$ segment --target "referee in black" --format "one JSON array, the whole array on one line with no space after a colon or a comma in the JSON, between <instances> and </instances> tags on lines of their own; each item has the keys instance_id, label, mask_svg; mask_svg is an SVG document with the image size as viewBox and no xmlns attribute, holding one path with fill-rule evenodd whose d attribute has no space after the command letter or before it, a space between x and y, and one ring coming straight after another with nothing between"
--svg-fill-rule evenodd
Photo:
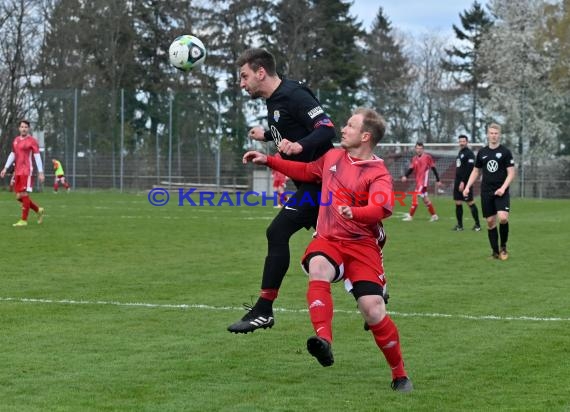
<instances>
[{"instance_id":1,"label":"referee in black","mask_svg":"<svg viewBox=\"0 0 570 412\"><path fill-rule=\"evenodd\" d=\"M317 159L333 147L332 142L336 135L334 125L311 90L299 82L280 77L276 71L276 64L274 56L264 49L253 48L243 52L236 61L239 68L240 85L253 99L262 98L266 100L269 130L265 130L260 126L252 128L249 133L250 138L260 141L274 141L282 158L296 161L309 162ZM274 324L273 303L277 297L281 284L290 264L289 238L302 228L308 229L316 226L321 186L313 183L294 182L298 191L291 196L267 229L268 249L263 271L260 295L254 306L250 308L243 318L228 327L228 331L235 333L245 333L252 332L259 328L271 328Z\"/></svg>"},{"instance_id":2,"label":"referee in black","mask_svg":"<svg viewBox=\"0 0 570 412\"><path fill-rule=\"evenodd\" d=\"M467 203L469 207L475 223L472 230L477 231L481 231L478 210L473 197L473 187L470 188L468 196L463 196L463 191L475 164L475 156L473 152L468 146L468 137L465 135L458 136L459 151L456 160L456 170L454 184L453 196L455 203L455 208L457 224L453 229L455 231L463 231L463 202Z\"/></svg>"},{"instance_id":3,"label":"referee in black","mask_svg":"<svg viewBox=\"0 0 570 412\"><path fill-rule=\"evenodd\" d=\"M482 213L487 222L489 240L492 250L492 259L508 260L507 244L509 233L509 225L508 221L510 209L510 202L509 187L515 176L514 162L511 151L499 143L501 130L499 124L491 123L487 129L488 145L480 150L477 155L475 165L463 193L466 196L482 170L483 175L481 183L481 197ZM497 217L499 222L499 229L497 232Z\"/></svg>"}]
</instances>

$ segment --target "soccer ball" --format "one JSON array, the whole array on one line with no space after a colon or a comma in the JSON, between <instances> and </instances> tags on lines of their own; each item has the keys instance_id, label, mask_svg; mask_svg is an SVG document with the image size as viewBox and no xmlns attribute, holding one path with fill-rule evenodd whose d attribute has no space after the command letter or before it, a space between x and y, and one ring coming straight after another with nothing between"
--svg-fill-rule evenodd
<instances>
[{"instance_id":1,"label":"soccer ball","mask_svg":"<svg viewBox=\"0 0 570 412\"><path fill-rule=\"evenodd\" d=\"M176 38L171 44L169 48L169 59L171 64L178 69L183 71L187 71L203 63L206 57L206 50L201 40L194 36L190 35L183 35Z\"/></svg>"}]
</instances>

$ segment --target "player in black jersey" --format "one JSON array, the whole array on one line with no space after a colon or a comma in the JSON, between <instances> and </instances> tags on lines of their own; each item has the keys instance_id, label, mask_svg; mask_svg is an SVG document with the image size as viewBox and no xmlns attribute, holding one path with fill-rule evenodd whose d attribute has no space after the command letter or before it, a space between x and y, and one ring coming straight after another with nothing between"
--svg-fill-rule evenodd
<instances>
[{"instance_id":1,"label":"player in black jersey","mask_svg":"<svg viewBox=\"0 0 570 412\"><path fill-rule=\"evenodd\" d=\"M487 222L489 240L492 250L492 257L496 259L508 260L507 244L509 229L508 221L510 209L510 203L509 186L515 176L514 162L511 151L499 143L501 130L498 124L493 123L487 128L488 145L479 151L476 158L475 165L462 195L467 196L471 187L478 177L481 170L483 174L481 185L481 195L482 213ZM497 216L499 221L499 231L497 231ZM500 236L500 249L499 246L499 234Z\"/></svg>"},{"instance_id":2,"label":"player in black jersey","mask_svg":"<svg viewBox=\"0 0 570 412\"><path fill-rule=\"evenodd\" d=\"M249 133L250 138L260 141L274 141L283 159L309 162L317 159L333 147L332 140L336 136L333 124L310 89L299 82L282 78L277 75L275 57L264 49L248 49L238 58L237 63L240 69L240 85L253 99L260 98L266 99L269 130L265 131L261 126L252 128ZM287 202L274 219L267 229L268 249L263 272L260 295L256 303L243 318L228 327L229 331L235 333L248 333L260 328L270 328L274 325L273 304L290 263L289 238L302 228L315 227L318 212L320 184L296 182L297 191Z\"/></svg>"},{"instance_id":3,"label":"player in black jersey","mask_svg":"<svg viewBox=\"0 0 570 412\"><path fill-rule=\"evenodd\" d=\"M468 146L468 137L465 135L459 135L458 140L460 149L456 159L456 171L454 184L453 197L455 202L457 223L453 230L456 231L463 231L463 201L468 204L475 223L473 231L481 231L479 219L478 210L473 198L473 189L471 188L467 197L463 196L463 191L475 164L475 156L473 152Z\"/></svg>"}]
</instances>

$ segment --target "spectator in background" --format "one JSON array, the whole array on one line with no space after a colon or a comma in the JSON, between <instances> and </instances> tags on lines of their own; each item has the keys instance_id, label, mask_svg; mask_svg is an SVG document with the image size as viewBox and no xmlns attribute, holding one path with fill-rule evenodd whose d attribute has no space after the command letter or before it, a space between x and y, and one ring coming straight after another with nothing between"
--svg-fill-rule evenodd
<instances>
[{"instance_id":1,"label":"spectator in background","mask_svg":"<svg viewBox=\"0 0 570 412\"><path fill-rule=\"evenodd\" d=\"M52 159L52 163L54 170L54 185L53 187L54 193L58 193L59 184L62 184L68 193L70 190L70 186L66 180L61 162L56 159Z\"/></svg>"}]
</instances>

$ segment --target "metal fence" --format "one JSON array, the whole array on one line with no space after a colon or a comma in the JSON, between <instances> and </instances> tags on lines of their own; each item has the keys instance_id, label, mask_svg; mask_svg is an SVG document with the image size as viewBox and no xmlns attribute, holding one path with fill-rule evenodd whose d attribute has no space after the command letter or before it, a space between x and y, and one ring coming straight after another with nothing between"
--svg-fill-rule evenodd
<instances>
[{"instance_id":1,"label":"metal fence","mask_svg":"<svg viewBox=\"0 0 570 412\"><path fill-rule=\"evenodd\" d=\"M66 175L73 188L82 190L113 189L120 191L136 191L147 190L153 187L203 186L218 190L233 188L254 188L253 167L240 164L247 142L246 136L248 125L242 125L240 130L223 129L230 115L224 107L223 100L219 95L211 96L199 91L190 93L157 95L139 92L89 92L74 90L42 90L33 96L34 106L31 111L32 133L40 140L49 186L51 159L60 159L65 169ZM518 175L511 187L512 196L546 198L570 198L570 159L552 156L540 158L528 154L518 155L515 151ZM426 149L436 156L442 180L448 187L452 184L457 147L454 142L447 145L426 145ZM397 177L404 173L413 151L413 144L390 148L380 147L377 154L386 159L393 176ZM244 112L250 114L251 124L257 124L264 116L264 102L247 100L244 104ZM272 143L253 145L269 153L275 149ZM267 172L264 177L268 182L271 176ZM8 183L5 179L3 187L7 189ZM257 181L263 174L257 173Z\"/></svg>"}]
</instances>

